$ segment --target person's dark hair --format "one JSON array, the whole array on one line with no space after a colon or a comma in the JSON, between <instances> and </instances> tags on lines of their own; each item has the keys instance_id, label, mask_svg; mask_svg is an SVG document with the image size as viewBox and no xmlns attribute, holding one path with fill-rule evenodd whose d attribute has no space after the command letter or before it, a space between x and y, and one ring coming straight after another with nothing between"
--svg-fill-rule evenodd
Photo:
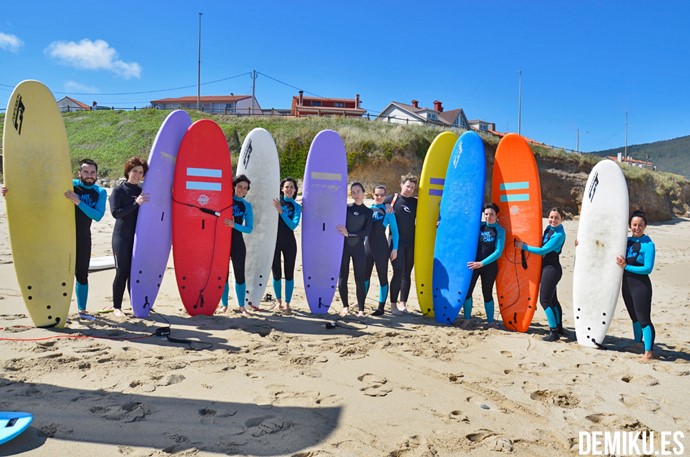
<instances>
[{"instance_id":1,"label":"person's dark hair","mask_svg":"<svg viewBox=\"0 0 690 457\"><path fill-rule=\"evenodd\" d=\"M562 219L563 219L564 221L566 216L564 211L559 207L553 207L549 210L548 214L555 211L558 212Z\"/></svg>"},{"instance_id":2,"label":"person's dark hair","mask_svg":"<svg viewBox=\"0 0 690 457\"><path fill-rule=\"evenodd\" d=\"M362 192L365 192L364 186L359 182L353 182L350 187L350 191L352 191L355 186L356 188L356 186L361 188Z\"/></svg>"},{"instance_id":3,"label":"person's dark hair","mask_svg":"<svg viewBox=\"0 0 690 457\"><path fill-rule=\"evenodd\" d=\"M239 183L244 182L246 182L248 186L247 190L251 189L250 188L251 182L247 176L243 174L241 174L234 177L233 182L233 190Z\"/></svg>"},{"instance_id":4,"label":"person's dark hair","mask_svg":"<svg viewBox=\"0 0 690 457\"><path fill-rule=\"evenodd\" d=\"M138 157L132 157L125 163L124 168L124 176L128 179L129 172L137 166L142 166L144 171L145 176L149 167L147 161L142 159Z\"/></svg>"},{"instance_id":5,"label":"person's dark hair","mask_svg":"<svg viewBox=\"0 0 690 457\"><path fill-rule=\"evenodd\" d=\"M288 182L292 182L295 188L295 198L297 195L298 189L298 185L296 180L289 176L281 180L280 185L280 196L284 196L283 190L282 189L285 183Z\"/></svg>"},{"instance_id":6,"label":"person's dark hair","mask_svg":"<svg viewBox=\"0 0 690 457\"><path fill-rule=\"evenodd\" d=\"M417 185L418 179L416 175L409 173L410 174L402 175L401 178L401 185L408 181L409 181Z\"/></svg>"},{"instance_id":7,"label":"person's dark hair","mask_svg":"<svg viewBox=\"0 0 690 457\"><path fill-rule=\"evenodd\" d=\"M646 214L644 211L640 210L634 210L629 219L629 227L631 223L633 218L637 217L641 218L644 222L646 227L648 224Z\"/></svg>"},{"instance_id":8,"label":"person's dark hair","mask_svg":"<svg viewBox=\"0 0 690 457\"><path fill-rule=\"evenodd\" d=\"M374 189L374 193L377 189L382 189L386 194L387 190L386 187L382 184L378 184L380 185L376 185Z\"/></svg>"},{"instance_id":9,"label":"person's dark hair","mask_svg":"<svg viewBox=\"0 0 690 457\"><path fill-rule=\"evenodd\" d=\"M93 165L96 169L96 171L98 171L98 167L97 163L93 160L88 158L84 158L79 161L78 168L81 169L82 165L86 164L89 165Z\"/></svg>"},{"instance_id":10,"label":"person's dark hair","mask_svg":"<svg viewBox=\"0 0 690 457\"><path fill-rule=\"evenodd\" d=\"M499 212L499 206L496 204L492 202L490 203L485 204L482 210L483 211L487 209L493 209L497 215Z\"/></svg>"}]
</instances>

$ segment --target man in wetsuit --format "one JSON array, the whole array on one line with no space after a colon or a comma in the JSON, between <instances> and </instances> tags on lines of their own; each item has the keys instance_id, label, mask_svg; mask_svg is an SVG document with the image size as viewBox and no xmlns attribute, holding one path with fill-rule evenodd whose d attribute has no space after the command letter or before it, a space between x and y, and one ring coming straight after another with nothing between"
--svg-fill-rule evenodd
<instances>
[{"instance_id":1,"label":"man in wetsuit","mask_svg":"<svg viewBox=\"0 0 690 457\"><path fill-rule=\"evenodd\" d=\"M75 213L76 223L76 263L75 268L77 305L80 318L89 320L93 320L92 316L86 312L86 306L88 295L88 275L92 241L90 228L93 220L100 221L105 213L107 194L103 188L96 184L97 172L97 163L90 159L84 159L79 162L79 178L73 180L74 190L65 192L64 196L77 206Z\"/></svg>"},{"instance_id":2,"label":"man in wetsuit","mask_svg":"<svg viewBox=\"0 0 690 457\"><path fill-rule=\"evenodd\" d=\"M392 313L396 315L407 313L406 307L411 285L411 274L414 262L414 249L415 227L417 204L417 198L412 196L417 186L417 177L411 174L401 176L401 191L385 198L384 203L393 207L397 223L399 235L399 240L397 256L391 263L393 268L393 275L390 282L390 297ZM398 297L401 301L398 307Z\"/></svg>"}]
</instances>

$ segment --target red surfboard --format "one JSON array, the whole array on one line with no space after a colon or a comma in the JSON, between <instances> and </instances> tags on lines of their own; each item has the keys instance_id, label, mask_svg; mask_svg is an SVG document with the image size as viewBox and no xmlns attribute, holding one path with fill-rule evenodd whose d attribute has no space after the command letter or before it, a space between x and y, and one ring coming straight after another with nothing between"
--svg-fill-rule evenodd
<instances>
[{"instance_id":1,"label":"red surfboard","mask_svg":"<svg viewBox=\"0 0 690 457\"><path fill-rule=\"evenodd\" d=\"M225 218L232 219L233 190L230 151L222 130L214 121L203 119L192 124L181 141L175 168L172 195L172 237L173 257L178 289L187 312L192 316L200 314L212 315L217 307L228 276L231 241L231 228L222 223Z\"/></svg>"}]
</instances>

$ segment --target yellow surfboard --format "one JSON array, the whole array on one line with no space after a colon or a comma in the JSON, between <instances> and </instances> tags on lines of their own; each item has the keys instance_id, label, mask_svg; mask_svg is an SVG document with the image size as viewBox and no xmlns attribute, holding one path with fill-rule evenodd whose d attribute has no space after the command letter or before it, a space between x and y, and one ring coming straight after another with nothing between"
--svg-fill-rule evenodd
<instances>
[{"instance_id":1,"label":"yellow surfboard","mask_svg":"<svg viewBox=\"0 0 690 457\"><path fill-rule=\"evenodd\" d=\"M430 146L425 157L418 188L418 199L416 220L414 254L415 282L420 310L423 315L433 317L434 313L433 305L432 284L435 239L441 199L447 169L450 156L458 137L454 132L443 132L436 137Z\"/></svg>"},{"instance_id":2,"label":"yellow surfboard","mask_svg":"<svg viewBox=\"0 0 690 457\"><path fill-rule=\"evenodd\" d=\"M11 249L18 282L31 319L37 327L61 327L65 325L70 303L74 278L76 233L75 224L75 205L64 196L65 191L72 190L71 166L66 133L62 117L54 97L50 90L40 82L28 80L20 83L11 94L4 121L3 146L3 165L5 185L8 190L6 197L7 212Z\"/></svg>"}]
</instances>

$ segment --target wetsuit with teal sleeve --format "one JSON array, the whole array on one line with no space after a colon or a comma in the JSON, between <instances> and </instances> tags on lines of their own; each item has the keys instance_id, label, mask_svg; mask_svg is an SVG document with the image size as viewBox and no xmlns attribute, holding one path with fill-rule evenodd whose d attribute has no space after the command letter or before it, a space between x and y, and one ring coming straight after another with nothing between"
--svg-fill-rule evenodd
<instances>
[{"instance_id":1,"label":"wetsuit with teal sleeve","mask_svg":"<svg viewBox=\"0 0 690 457\"><path fill-rule=\"evenodd\" d=\"M487 319L490 324L494 321L494 315L493 288L498 272L498 265L496 261L502 255L505 242L505 231L498 223L490 224L482 222L480 228L479 240L477 252L476 261L482 262L483 267L473 270L472 277L467 298L463 305L464 317L466 320L471 318L472 306L472 294L478 278L481 276L482 291Z\"/></svg>"},{"instance_id":2,"label":"wetsuit with teal sleeve","mask_svg":"<svg viewBox=\"0 0 690 457\"><path fill-rule=\"evenodd\" d=\"M245 305L246 287L245 271L246 247L243 238L243 234L248 234L252 232L253 228L253 213L251 204L242 198L233 195L233 214L234 226L232 230L231 253L231 258L235 282L235 287L238 300L238 306L242 307ZM228 307L229 284L227 282L221 298L223 306Z\"/></svg>"},{"instance_id":3,"label":"wetsuit with teal sleeve","mask_svg":"<svg viewBox=\"0 0 690 457\"><path fill-rule=\"evenodd\" d=\"M125 288L130 289L129 279L130 275L135 232L139 206L136 202L136 198L141 194L142 188L138 185L126 182L112 190L109 200L111 213L116 220L113 231L112 240L112 246L115 259L116 272L113 284L113 308L121 309Z\"/></svg>"},{"instance_id":4,"label":"wetsuit with teal sleeve","mask_svg":"<svg viewBox=\"0 0 690 457\"><path fill-rule=\"evenodd\" d=\"M390 255L391 247L396 251L399 247L399 236L396 218L393 213L387 213L385 204L375 204L371 207L372 213L372 223L371 230L365 241L365 253L366 257L365 276L365 289L368 293L370 279L375 264L380 285L379 298L379 309L375 314L382 315L388 293L389 288L387 276L388 270L388 262ZM392 245L390 244L386 234L386 227L390 227Z\"/></svg>"},{"instance_id":5,"label":"wetsuit with teal sleeve","mask_svg":"<svg viewBox=\"0 0 690 457\"><path fill-rule=\"evenodd\" d=\"M390 282L390 302L397 303L399 298L401 302L407 302L411 285L411 274L414 264L414 246L417 199L416 197L405 197L397 193L396 194L387 196L384 200L384 204L390 204L393 208L397 223L399 235L399 245L396 259L391 262L393 269L393 275Z\"/></svg>"},{"instance_id":6,"label":"wetsuit with teal sleeve","mask_svg":"<svg viewBox=\"0 0 690 457\"><path fill-rule=\"evenodd\" d=\"M85 311L88 297L88 275L92 244L90 227L93 220L100 221L105 214L107 195L106 190L96 184L86 185L79 179L73 179L73 185L74 191L81 200L75 212L76 230L76 256L75 271L76 283L75 287L77 299L78 311Z\"/></svg>"},{"instance_id":7,"label":"wetsuit with teal sleeve","mask_svg":"<svg viewBox=\"0 0 690 457\"><path fill-rule=\"evenodd\" d=\"M281 196L280 201L282 212L279 217L278 230L275 250L272 267L274 293L277 299L282 299L281 270L281 253L283 258L285 278L285 302L290 304L294 287L294 272L297 253L297 245L294 231L299 224L302 211L302 207L294 199Z\"/></svg>"},{"instance_id":8,"label":"wetsuit with teal sleeve","mask_svg":"<svg viewBox=\"0 0 690 457\"><path fill-rule=\"evenodd\" d=\"M629 237L627 242L626 263L623 275L622 294L628 312L633 324L634 337L637 342L643 341L645 351L652 351L655 338L655 330L651 320L652 284L649 276L654 267L655 259L655 245L646 234L641 237Z\"/></svg>"},{"instance_id":9,"label":"wetsuit with teal sleeve","mask_svg":"<svg viewBox=\"0 0 690 457\"><path fill-rule=\"evenodd\" d=\"M348 234L344 241L344 245L338 285L338 289L341 300L344 307L349 307L347 282L348 284L350 259L352 259L356 288L357 299L359 310L363 312L365 299L366 299L365 276L366 258L364 244L365 239L369 234L371 230L372 220L372 210L363 204L359 205L353 203L348 205L346 215L346 227Z\"/></svg>"},{"instance_id":10,"label":"wetsuit with teal sleeve","mask_svg":"<svg viewBox=\"0 0 690 457\"><path fill-rule=\"evenodd\" d=\"M542 273L540 287L540 302L545 311L550 329L554 331L562 332L562 308L557 297L557 285L562 276L562 269L559 257L566 238L564 229L561 224L554 228L549 224L543 232L542 247L534 247L524 244L523 249L530 253L543 256L542 265Z\"/></svg>"}]
</instances>

